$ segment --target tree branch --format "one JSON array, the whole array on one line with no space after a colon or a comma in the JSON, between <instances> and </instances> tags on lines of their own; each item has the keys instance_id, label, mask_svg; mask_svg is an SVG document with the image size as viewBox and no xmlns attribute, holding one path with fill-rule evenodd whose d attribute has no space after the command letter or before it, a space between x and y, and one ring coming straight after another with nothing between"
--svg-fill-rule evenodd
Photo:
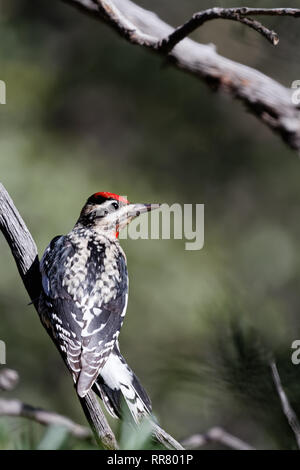
<instances>
[{"instance_id":1,"label":"tree branch","mask_svg":"<svg viewBox=\"0 0 300 470\"><path fill-rule=\"evenodd\" d=\"M170 435L157 424L152 421L151 422L152 427L153 431L153 434L157 441L164 445L167 449L184 450L184 447L178 442Z\"/></svg>"},{"instance_id":2,"label":"tree branch","mask_svg":"<svg viewBox=\"0 0 300 470\"><path fill-rule=\"evenodd\" d=\"M147 48L165 58L174 66L203 80L214 89L227 92L234 98L241 100L251 112L276 133L280 135L290 147L300 152L300 110L292 101L292 91L271 78L254 69L230 60L217 54L214 48L209 45L200 44L187 38L191 27L198 27L201 17L205 12L198 13L197 20L191 20L176 30L162 20L153 13L138 6L130 0L61 0L78 8L83 12L107 24L130 43ZM276 44L277 34L247 16L264 15L299 16L299 10L282 8L276 9L259 9L242 8L227 10L240 13L231 14L233 20L239 21L254 29ZM171 48L170 52L164 52L164 46L167 51Z\"/></svg>"},{"instance_id":3,"label":"tree branch","mask_svg":"<svg viewBox=\"0 0 300 470\"><path fill-rule=\"evenodd\" d=\"M215 427L210 429L210 430L203 434L196 434L186 439L182 442L183 446L189 449L196 449L204 446L210 443L218 443L231 448L235 450L255 450L253 447L219 427Z\"/></svg>"},{"instance_id":4,"label":"tree branch","mask_svg":"<svg viewBox=\"0 0 300 470\"><path fill-rule=\"evenodd\" d=\"M221 8L215 7L194 14L191 19L182 25L175 29L175 31L166 38L161 41L161 48L163 52L168 53L181 41L206 22L215 19L220 19L231 20L243 23L261 34L274 45L279 44L279 38L276 32L273 31L264 26L259 22L247 17L250 16L264 15L271 16L290 16L296 18L300 16L300 9L284 8L272 8L274 9L241 7L233 8Z\"/></svg>"},{"instance_id":5,"label":"tree branch","mask_svg":"<svg viewBox=\"0 0 300 470\"><path fill-rule=\"evenodd\" d=\"M283 388L277 367L277 366L274 360L270 364L273 380L279 397L281 402L282 409L295 436L298 447L300 450L300 424L297 416L293 409Z\"/></svg>"},{"instance_id":6,"label":"tree branch","mask_svg":"<svg viewBox=\"0 0 300 470\"><path fill-rule=\"evenodd\" d=\"M74 422L70 419L62 415L31 406L16 399L0 399L0 416L21 417L29 419L43 425L54 425L63 427L76 438L85 439L89 438L93 435L89 429Z\"/></svg>"},{"instance_id":7,"label":"tree branch","mask_svg":"<svg viewBox=\"0 0 300 470\"><path fill-rule=\"evenodd\" d=\"M5 391L9 391L13 390L19 381L19 376L17 372L17 371L11 369L5 368L1 370L0 371L0 390Z\"/></svg>"},{"instance_id":8,"label":"tree branch","mask_svg":"<svg viewBox=\"0 0 300 470\"><path fill-rule=\"evenodd\" d=\"M63 426L69 433L78 438L83 439L89 438L93 435L89 429L74 422L70 419L62 415L31 406L16 399L0 399L0 416L23 417L34 421L43 425L52 425ZM13 390L19 381L19 375L17 371L8 368L0 369L0 390L7 391Z\"/></svg>"},{"instance_id":9,"label":"tree branch","mask_svg":"<svg viewBox=\"0 0 300 470\"><path fill-rule=\"evenodd\" d=\"M33 304L38 312L38 300L41 290L41 279L37 249L34 241L24 222L9 195L0 182L0 229L9 245L22 279ZM86 397L79 400L82 406L85 414L93 430L97 442L110 449L117 449L117 443L114 435L103 413L95 394L91 391Z\"/></svg>"}]
</instances>

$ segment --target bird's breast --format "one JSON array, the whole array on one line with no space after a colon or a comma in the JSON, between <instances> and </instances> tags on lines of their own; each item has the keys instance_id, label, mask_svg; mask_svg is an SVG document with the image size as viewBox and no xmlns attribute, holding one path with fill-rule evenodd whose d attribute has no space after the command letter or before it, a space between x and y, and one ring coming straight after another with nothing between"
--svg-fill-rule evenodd
<instances>
[{"instance_id":1,"label":"bird's breast","mask_svg":"<svg viewBox=\"0 0 300 470\"><path fill-rule=\"evenodd\" d=\"M108 303L129 288L125 254L118 244L104 238L90 237L88 240L80 237L76 239L71 240L75 252L65 260L65 274L63 280L64 287L74 300L87 305L94 302L96 296L104 304Z\"/></svg>"}]
</instances>

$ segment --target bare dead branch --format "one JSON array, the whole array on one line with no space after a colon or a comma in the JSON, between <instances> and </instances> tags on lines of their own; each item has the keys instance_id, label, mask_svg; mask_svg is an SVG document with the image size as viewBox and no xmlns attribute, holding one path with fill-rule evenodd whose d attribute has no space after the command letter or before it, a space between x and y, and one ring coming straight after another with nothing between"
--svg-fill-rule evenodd
<instances>
[{"instance_id":1,"label":"bare dead branch","mask_svg":"<svg viewBox=\"0 0 300 470\"><path fill-rule=\"evenodd\" d=\"M110 450L118 450L118 445L116 439L106 419L95 393L91 390L84 398L78 397L80 401L82 407L88 421L94 433L97 442L101 445Z\"/></svg>"},{"instance_id":2,"label":"bare dead branch","mask_svg":"<svg viewBox=\"0 0 300 470\"><path fill-rule=\"evenodd\" d=\"M299 449L300 449L300 424L297 416L293 409L283 388L277 366L275 361L271 361L270 365L272 373L273 380L279 397L281 402L282 409L295 436L296 441Z\"/></svg>"},{"instance_id":3,"label":"bare dead branch","mask_svg":"<svg viewBox=\"0 0 300 470\"><path fill-rule=\"evenodd\" d=\"M218 19L232 20L243 23L261 34L274 45L279 44L279 38L276 32L273 31L264 26L259 22L247 17L251 16L263 15L268 16L290 16L296 18L300 16L300 9L286 8L250 8L246 7L228 8L222 8L217 7L205 10L204 10L194 14L191 19L177 28L175 30L169 37L162 40L160 48L166 53L170 52L177 44L206 22L211 20Z\"/></svg>"},{"instance_id":4,"label":"bare dead branch","mask_svg":"<svg viewBox=\"0 0 300 470\"><path fill-rule=\"evenodd\" d=\"M37 249L34 241L25 223L21 217L9 195L2 184L0 182L0 228L9 245L20 274L30 298L38 312L38 300L41 289L41 279ZM94 432L97 442L110 449L117 449L117 443L114 435L102 411L97 398L93 392L90 392L84 399L80 399L84 412Z\"/></svg>"},{"instance_id":5,"label":"bare dead branch","mask_svg":"<svg viewBox=\"0 0 300 470\"><path fill-rule=\"evenodd\" d=\"M13 390L19 381L19 375L16 370L5 368L0 370L0 390L5 391L9 391Z\"/></svg>"},{"instance_id":6,"label":"bare dead branch","mask_svg":"<svg viewBox=\"0 0 300 470\"><path fill-rule=\"evenodd\" d=\"M72 436L82 439L92 438L92 434L89 428L80 425L74 422L65 416L26 404L16 399L0 399L0 416L19 417L26 418L43 425L55 425L64 427Z\"/></svg>"},{"instance_id":7,"label":"bare dead branch","mask_svg":"<svg viewBox=\"0 0 300 470\"><path fill-rule=\"evenodd\" d=\"M56 425L65 427L69 433L78 438L83 439L90 438L92 435L91 431L86 427L79 425L68 418L54 412L50 412L24 403L16 399L0 399L0 416L23 417L37 422L43 425ZM19 376L18 372L12 369L5 368L0 370L0 390L7 391L13 390L19 381Z\"/></svg>"},{"instance_id":8,"label":"bare dead branch","mask_svg":"<svg viewBox=\"0 0 300 470\"><path fill-rule=\"evenodd\" d=\"M170 435L157 424L153 422L151 422L152 427L153 431L153 434L157 440L159 442L165 446L168 449L184 450L184 447L178 442Z\"/></svg>"},{"instance_id":9,"label":"bare dead branch","mask_svg":"<svg viewBox=\"0 0 300 470\"><path fill-rule=\"evenodd\" d=\"M254 448L245 442L229 433L220 427L214 427L210 429L210 430L203 434L196 434L182 441L183 446L188 449L196 449L204 446L210 443L218 443L222 445L226 446L235 450L255 450Z\"/></svg>"},{"instance_id":10,"label":"bare dead branch","mask_svg":"<svg viewBox=\"0 0 300 470\"><path fill-rule=\"evenodd\" d=\"M61 0L78 8L83 12L107 24L129 42L147 48L168 60L170 64L203 80L215 90L225 91L233 97L242 101L252 113L276 133L280 135L290 147L300 152L300 110L292 101L292 91L269 77L254 69L230 60L217 54L214 47L198 43L187 38L188 30L175 30L152 12L141 8L130 0ZM239 16L244 24L255 29L276 43L276 37L274 33L247 16L249 15L276 15L298 17L299 9L280 8L276 9L260 9L240 8ZM173 37L170 47L174 48L168 53L164 52L162 44L170 43L171 34L175 34L175 47L172 46Z\"/></svg>"}]
</instances>

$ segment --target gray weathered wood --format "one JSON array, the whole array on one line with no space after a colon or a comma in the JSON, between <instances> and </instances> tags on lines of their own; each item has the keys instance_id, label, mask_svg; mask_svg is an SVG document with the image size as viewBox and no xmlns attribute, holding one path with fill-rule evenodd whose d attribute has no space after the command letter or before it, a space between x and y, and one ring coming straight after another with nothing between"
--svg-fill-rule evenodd
<instances>
[{"instance_id":1,"label":"gray weathered wood","mask_svg":"<svg viewBox=\"0 0 300 470\"><path fill-rule=\"evenodd\" d=\"M20 417L29 419L41 424L49 426L52 425L65 427L64 428L72 435L80 439L86 439L92 436L91 430L74 422L70 419L62 415L42 409L31 406L16 399L4 399L0 398L0 416Z\"/></svg>"},{"instance_id":2,"label":"gray weathered wood","mask_svg":"<svg viewBox=\"0 0 300 470\"><path fill-rule=\"evenodd\" d=\"M282 410L287 419L290 426L295 436L296 441L299 449L300 449L300 423L296 414L290 403L290 402L283 388L277 366L275 361L273 359L270 363L273 381L281 403Z\"/></svg>"},{"instance_id":3,"label":"gray weathered wood","mask_svg":"<svg viewBox=\"0 0 300 470\"><path fill-rule=\"evenodd\" d=\"M161 48L162 42L174 32L174 28L163 21L154 13L138 6L130 0L61 0L76 7L85 13L101 21L105 22L124 38L131 43L147 48L169 60L170 64L203 80L215 90L219 90L228 93L234 98L243 102L249 110L271 129L282 137L285 142L292 148L300 152L300 109L292 101L292 91L266 75L252 68L233 61L219 55L211 45L201 44L187 38L183 39L167 55ZM264 15L284 15L284 10L288 12L293 9L264 9ZM251 14L258 14L252 11Z\"/></svg>"}]
</instances>

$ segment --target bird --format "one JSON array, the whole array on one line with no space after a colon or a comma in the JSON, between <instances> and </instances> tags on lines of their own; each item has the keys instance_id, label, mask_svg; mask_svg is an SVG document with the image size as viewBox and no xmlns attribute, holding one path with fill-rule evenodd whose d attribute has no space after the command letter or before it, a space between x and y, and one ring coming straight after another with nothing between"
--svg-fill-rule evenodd
<instances>
[{"instance_id":1,"label":"bird","mask_svg":"<svg viewBox=\"0 0 300 470\"><path fill-rule=\"evenodd\" d=\"M147 204L131 203L123 196L104 191L93 194L89 197L83 207L73 229L65 235L56 236L50 243L43 254L40 264L42 287L38 303L41 322L58 349L73 378L77 393L82 399L92 390L101 398L108 412L115 418L121 418L124 399L135 422L139 423L142 418L152 413L151 400L137 377L121 354L118 339L126 312L128 300L128 276L126 256L119 242L119 231L141 214L159 208L160 204Z\"/></svg>"}]
</instances>

